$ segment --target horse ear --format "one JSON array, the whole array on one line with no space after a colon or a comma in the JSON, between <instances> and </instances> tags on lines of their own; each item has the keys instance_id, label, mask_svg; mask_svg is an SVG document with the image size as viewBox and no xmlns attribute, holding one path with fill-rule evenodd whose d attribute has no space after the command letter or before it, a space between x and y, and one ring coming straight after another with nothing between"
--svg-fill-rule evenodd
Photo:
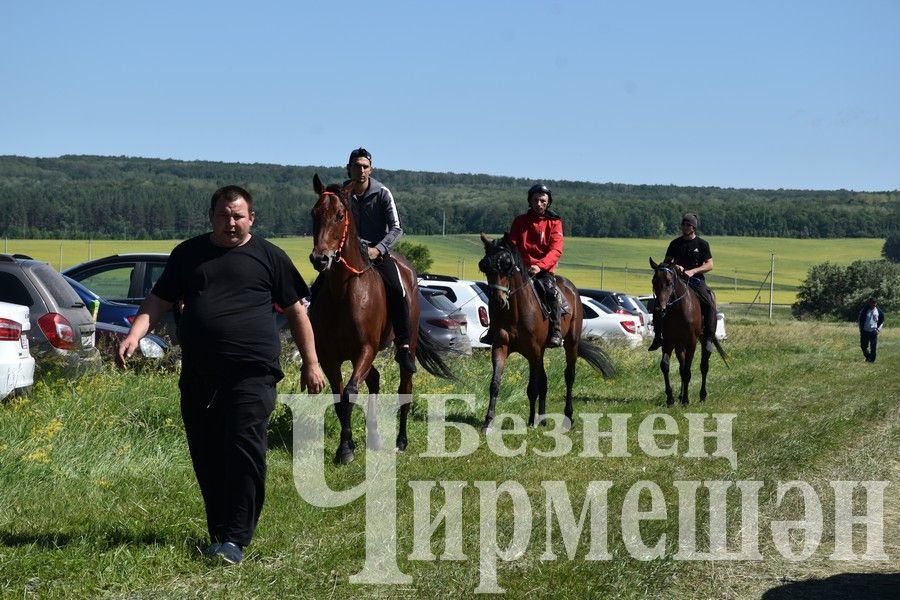
<instances>
[{"instance_id":1,"label":"horse ear","mask_svg":"<svg viewBox=\"0 0 900 600\"><path fill-rule=\"evenodd\" d=\"M652 269L655 270L657 267L658 266L650 256L649 259L649 263Z\"/></svg>"},{"instance_id":2,"label":"horse ear","mask_svg":"<svg viewBox=\"0 0 900 600\"><path fill-rule=\"evenodd\" d=\"M491 240L486 236L484 232L481 232L480 237L486 249L487 248L491 245Z\"/></svg>"},{"instance_id":3,"label":"horse ear","mask_svg":"<svg viewBox=\"0 0 900 600\"><path fill-rule=\"evenodd\" d=\"M341 188L341 192L342 194L345 198L349 198L353 188L354 184L354 183L351 179L345 186Z\"/></svg>"},{"instance_id":4,"label":"horse ear","mask_svg":"<svg viewBox=\"0 0 900 600\"><path fill-rule=\"evenodd\" d=\"M313 182L314 190L317 195L321 195L325 188L322 182L317 173L314 174Z\"/></svg>"}]
</instances>

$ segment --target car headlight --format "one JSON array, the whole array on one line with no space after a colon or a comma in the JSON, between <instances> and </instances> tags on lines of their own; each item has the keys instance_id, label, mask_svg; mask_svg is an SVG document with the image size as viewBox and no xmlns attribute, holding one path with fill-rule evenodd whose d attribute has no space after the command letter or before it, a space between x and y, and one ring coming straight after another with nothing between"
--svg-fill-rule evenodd
<instances>
[{"instance_id":1,"label":"car headlight","mask_svg":"<svg viewBox=\"0 0 900 600\"><path fill-rule=\"evenodd\" d=\"M164 354L164 348L151 339L145 337L140 339L139 344L140 350L144 357L151 358L162 358Z\"/></svg>"}]
</instances>

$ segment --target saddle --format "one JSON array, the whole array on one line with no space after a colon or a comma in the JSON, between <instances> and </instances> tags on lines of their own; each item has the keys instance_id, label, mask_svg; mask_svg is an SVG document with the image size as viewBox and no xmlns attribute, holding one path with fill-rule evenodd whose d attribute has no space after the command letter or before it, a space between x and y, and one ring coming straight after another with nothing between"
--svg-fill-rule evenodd
<instances>
[{"instance_id":1,"label":"saddle","mask_svg":"<svg viewBox=\"0 0 900 600\"><path fill-rule=\"evenodd\" d=\"M539 287L545 290L545 293L549 293L541 283L536 283L532 287L537 298L543 314L545 318L550 316L550 311L547 303L545 300L545 295L538 291ZM572 311L570 306L566 299L565 295L557 282L555 282L554 285L560 301L561 314L563 315L572 313Z\"/></svg>"}]
</instances>

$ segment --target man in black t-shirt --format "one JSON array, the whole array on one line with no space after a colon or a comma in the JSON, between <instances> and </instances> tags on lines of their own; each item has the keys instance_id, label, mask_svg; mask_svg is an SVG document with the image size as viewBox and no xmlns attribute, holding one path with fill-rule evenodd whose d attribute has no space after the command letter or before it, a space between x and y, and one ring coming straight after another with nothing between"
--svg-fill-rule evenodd
<instances>
[{"instance_id":1,"label":"man in black t-shirt","mask_svg":"<svg viewBox=\"0 0 900 600\"><path fill-rule=\"evenodd\" d=\"M284 251L249 231L255 218L251 194L238 186L226 186L213 193L208 214L214 231L184 241L172 251L164 271L141 306L129 332L118 348L117 360L123 368L143 337L177 302L183 306L178 331L182 348L181 407L192 462L205 504L210 543L204 555L231 563L241 563L244 547L250 544L264 501L268 419L275 405L275 385L283 376L279 363L280 341L274 318L273 303L281 305L302 358L301 386L318 394L326 382L316 355L312 328L300 299L307 294L306 284Z\"/></svg>"},{"instance_id":2,"label":"man in black t-shirt","mask_svg":"<svg viewBox=\"0 0 900 600\"><path fill-rule=\"evenodd\" d=\"M666 261L673 261L677 272L686 276L690 287L696 291L700 299L704 325L704 339L705 349L710 352L715 352L716 308L713 296L706 284L704 274L713 270L713 260L708 242L697 236L698 216L690 213L684 215L681 222L682 236L673 240L669 245L666 252ZM655 307L653 315L654 329L654 339L648 351L657 350L662 344L660 321L658 307Z\"/></svg>"}]
</instances>

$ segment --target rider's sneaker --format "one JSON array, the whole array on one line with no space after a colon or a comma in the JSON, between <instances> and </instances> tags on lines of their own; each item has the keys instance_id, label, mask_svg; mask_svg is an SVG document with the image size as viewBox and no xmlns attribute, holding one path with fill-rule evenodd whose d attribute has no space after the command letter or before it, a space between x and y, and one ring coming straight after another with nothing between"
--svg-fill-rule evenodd
<instances>
[{"instance_id":1,"label":"rider's sneaker","mask_svg":"<svg viewBox=\"0 0 900 600\"><path fill-rule=\"evenodd\" d=\"M563 339L559 333L553 333L550 337L547 343L547 346L552 348L559 347L563 345Z\"/></svg>"},{"instance_id":2,"label":"rider's sneaker","mask_svg":"<svg viewBox=\"0 0 900 600\"><path fill-rule=\"evenodd\" d=\"M712 353L716 352L715 340L715 336L709 336L706 340L704 344L704 348L707 352Z\"/></svg>"},{"instance_id":3,"label":"rider's sneaker","mask_svg":"<svg viewBox=\"0 0 900 600\"><path fill-rule=\"evenodd\" d=\"M416 373L417 369L415 361L412 357L409 347L401 347L396 350L395 357L396 362L398 363L401 369L411 373Z\"/></svg>"}]
</instances>

